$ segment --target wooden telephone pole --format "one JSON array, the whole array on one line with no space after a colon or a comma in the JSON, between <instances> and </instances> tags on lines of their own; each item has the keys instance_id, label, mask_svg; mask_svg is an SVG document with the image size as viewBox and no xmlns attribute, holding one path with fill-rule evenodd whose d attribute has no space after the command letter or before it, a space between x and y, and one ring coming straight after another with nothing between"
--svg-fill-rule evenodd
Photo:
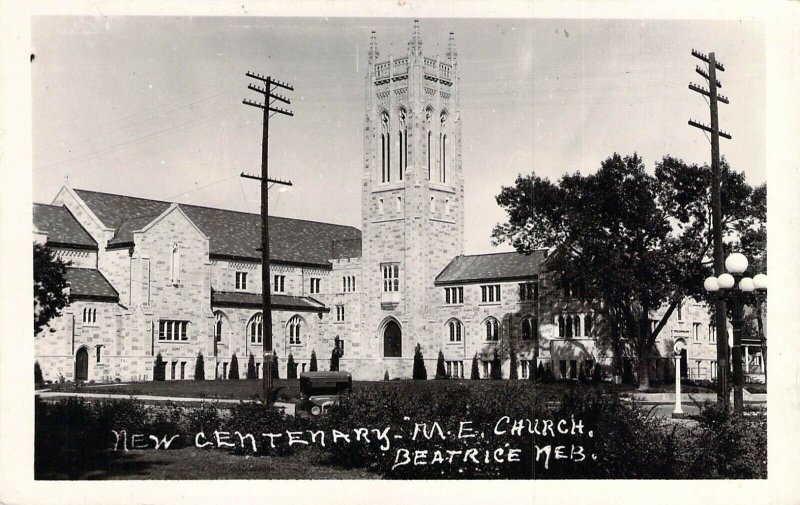
<instances>
[{"instance_id":1,"label":"wooden telephone pole","mask_svg":"<svg viewBox=\"0 0 800 505\"><path fill-rule=\"evenodd\" d=\"M247 71L246 76L260 81L265 84L264 88L248 84L248 89L261 93L264 97L263 104L244 99L243 103L263 110L262 157L261 177L242 173L243 178L261 180L261 234L262 272L262 316L263 354L263 382L264 398L267 405L271 405L275 402L272 374L273 351L270 278L268 219L268 192L270 183L291 186L292 182L270 179L268 173L269 133L269 118L275 114L293 116L293 112L272 106L277 100L286 104L291 104L289 99L274 93L275 89L282 88L293 91L293 87L285 83Z\"/></svg>"},{"instance_id":2,"label":"wooden telephone pole","mask_svg":"<svg viewBox=\"0 0 800 505\"><path fill-rule=\"evenodd\" d=\"M711 194L714 274L717 278L724 273L724 265L722 235L722 220L720 183L721 175L720 163L719 136L730 139L731 135L719 130L718 111L718 102L729 104L728 98L717 93L717 88L721 88L722 84L716 77L716 70L725 71L724 66L715 59L715 52L710 52L707 56L692 49L693 56L708 64L707 71L698 65L695 71L707 80L708 91L690 82L689 89L709 98L710 116L710 126L692 120L688 121L689 125L711 133L711 163L712 171ZM717 294L715 298L715 323L717 338L717 357L718 399L727 409L729 405L729 373L726 309L726 304L723 298ZM742 401L742 375L741 364L740 347L734 345L733 351L735 403Z\"/></svg>"}]
</instances>

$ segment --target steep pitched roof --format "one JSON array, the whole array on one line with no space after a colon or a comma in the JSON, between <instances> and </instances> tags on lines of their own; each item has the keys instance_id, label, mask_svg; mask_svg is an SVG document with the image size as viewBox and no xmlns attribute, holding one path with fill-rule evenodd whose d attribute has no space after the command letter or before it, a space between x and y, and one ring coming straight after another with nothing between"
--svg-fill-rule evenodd
<instances>
[{"instance_id":1,"label":"steep pitched roof","mask_svg":"<svg viewBox=\"0 0 800 505\"><path fill-rule=\"evenodd\" d=\"M528 255L515 252L462 256L455 257L435 279L435 285L452 284L463 284L484 281L506 281L529 278L540 273L542 264L547 254L544 250L538 250Z\"/></svg>"},{"instance_id":2,"label":"steep pitched roof","mask_svg":"<svg viewBox=\"0 0 800 505\"><path fill-rule=\"evenodd\" d=\"M46 234L48 244L60 246L65 246L84 249L98 249L97 243L66 207L33 203L33 223L36 229Z\"/></svg>"},{"instance_id":3,"label":"steep pitched roof","mask_svg":"<svg viewBox=\"0 0 800 505\"><path fill-rule=\"evenodd\" d=\"M212 307L240 307L261 308L262 304L262 295L252 293L232 292L216 291L212 290L211 297L211 301ZM313 298L273 294L271 297L271 304L274 309L281 310L287 310L317 312L329 312L330 310L324 304Z\"/></svg>"},{"instance_id":4,"label":"steep pitched roof","mask_svg":"<svg viewBox=\"0 0 800 505\"><path fill-rule=\"evenodd\" d=\"M311 221L271 216L269 220L270 234L270 261L326 266L330 266L328 260L359 256L361 251L361 231L354 227ZM189 219L210 239L209 247L210 255L260 261L260 215L235 211L190 205L179 204ZM134 233L168 209L171 203L167 202L84 190L74 190L78 195L104 224L116 230L115 235L109 243L109 247L132 245Z\"/></svg>"},{"instance_id":5,"label":"steep pitched roof","mask_svg":"<svg viewBox=\"0 0 800 505\"><path fill-rule=\"evenodd\" d=\"M103 301L118 302L119 296L117 292L101 272L95 269L83 268L76 268L66 267L66 279L69 283L70 287L70 299L90 299Z\"/></svg>"}]
</instances>

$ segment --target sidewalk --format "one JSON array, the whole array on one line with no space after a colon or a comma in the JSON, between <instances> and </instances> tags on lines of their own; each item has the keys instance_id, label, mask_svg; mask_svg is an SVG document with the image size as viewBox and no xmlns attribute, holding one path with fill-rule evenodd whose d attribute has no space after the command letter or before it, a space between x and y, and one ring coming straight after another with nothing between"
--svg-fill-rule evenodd
<instances>
[{"instance_id":1,"label":"sidewalk","mask_svg":"<svg viewBox=\"0 0 800 505\"><path fill-rule=\"evenodd\" d=\"M180 397L168 397L148 395L135 395L92 393L60 392L38 391L35 394L41 398L74 397L78 397L96 399L131 399L151 402L164 402L169 401L177 403L181 402L192 403L209 403L224 408L228 408L245 400L233 399L220 399ZM287 415L295 415L295 404L284 402L275 402L275 406L283 409Z\"/></svg>"},{"instance_id":2,"label":"sidewalk","mask_svg":"<svg viewBox=\"0 0 800 505\"><path fill-rule=\"evenodd\" d=\"M675 404L675 393L645 393L633 392L630 396L635 402L647 405L668 404ZM712 402L716 402L717 397L716 393L681 393L681 403L688 404L695 402L702 403L707 401ZM751 394L745 390L743 393L744 404L767 404L767 394ZM733 402L733 396L731 392L731 402Z\"/></svg>"}]
</instances>

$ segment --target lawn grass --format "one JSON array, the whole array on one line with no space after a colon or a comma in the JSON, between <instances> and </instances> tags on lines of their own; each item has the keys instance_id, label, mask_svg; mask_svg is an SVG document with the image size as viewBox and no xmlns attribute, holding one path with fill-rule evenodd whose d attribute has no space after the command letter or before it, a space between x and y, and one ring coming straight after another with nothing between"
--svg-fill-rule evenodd
<instances>
[{"instance_id":1,"label":"lawn grass","mask_svg":"<svg viewBox=\"0 0 800 505\"><path fill-rule=\"evenodd\" d=\"M379 475L360 469L343 469L325 463L326 454L313 448L301 451L291 456L275 457L262 456L258 457L238 455L219 450L205 450L192 448L173 450L140 450L125 452L107 452L97 458L59 469L37 468L35 479L42 480L171 480L183 479L190 480L213 479L380 479Z\"/></svg>"}]
</instances>

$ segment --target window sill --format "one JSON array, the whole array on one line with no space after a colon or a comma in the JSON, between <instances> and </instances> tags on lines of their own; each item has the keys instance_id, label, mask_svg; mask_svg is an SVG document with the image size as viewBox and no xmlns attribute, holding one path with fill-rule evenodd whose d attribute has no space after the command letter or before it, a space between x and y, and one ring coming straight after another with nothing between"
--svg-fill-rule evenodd
<instances>
[{"instance_id":1,"label":"window sill","mask_svg":"<svg viewBox=\"0 0 800 505\"><path fill-rule=\"evenodd\" d=\"M304 344L302 343L293 343L289 344L289 347L293 348L297 348L304 347Z\"/></svg>"},{"instance_id":2,"label":"window sill","mask_svg":"<svg viewBox=\"0 0 800 505\"><path fill-rule=\"evenodd\" d=\"M479 306L499 306L503 303L501 302L483 302L479 303Z\"/></svg>"},{"instance_id":3,"label":"window sill","mask_svg":"<svg viewBox=\"0 0 800 505\"><path fill-rule=\"evenodd\" d=\"M160 343L177 344L187 344L191 343L190 340L160 340L159 338L158 342Z\"/></svg>"},{"instance_id":4,"label":"window sill","mask_svg":"<svg viewBox=\"0 0 800 505\"><path fill-rule=\"evenodd\" d=\"M458 346L463 345L463 342L461 341L448 341L446 344L446 345L451 346Z\"/></svg>"},{"instance_id":5,"label":"window sill","mask_svg":"<svg viewBox=\"0 0 800 505\"><path fill-rule=\"evenodd\" d=\"M449 303L451 304L446 303L441 306L444 307L463 307L463 302L459 303L455 303L457 304Z\"/></svg>"}]
</instances>

